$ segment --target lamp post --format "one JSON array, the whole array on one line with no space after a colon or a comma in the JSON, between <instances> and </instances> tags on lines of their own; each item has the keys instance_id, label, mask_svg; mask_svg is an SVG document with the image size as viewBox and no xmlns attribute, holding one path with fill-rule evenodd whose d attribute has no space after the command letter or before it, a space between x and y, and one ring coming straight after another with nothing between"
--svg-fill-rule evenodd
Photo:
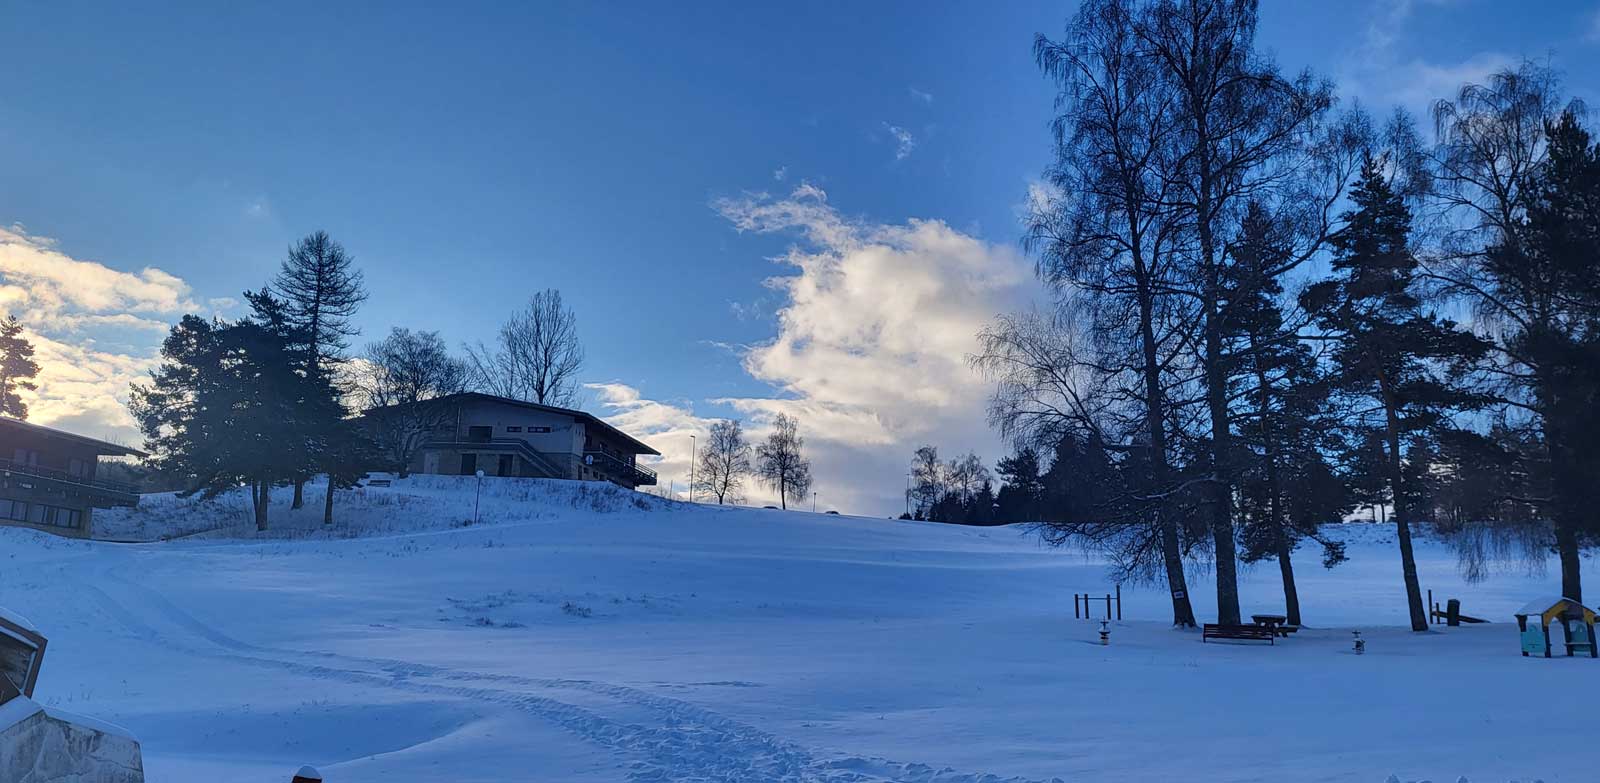
<instances>
[{"instance_id":1,"label":"lamp post","mask_svg":"<svg viewBox=\"0 0 1600 783\"><path fill-rule=\"evenodd\" d=\"M476 525L479 521L479 509L480 505L482 480L486 473L480 469L475 471L477 482L475 494L474 511L473 524Z\"/></svg>"}]
</instances>

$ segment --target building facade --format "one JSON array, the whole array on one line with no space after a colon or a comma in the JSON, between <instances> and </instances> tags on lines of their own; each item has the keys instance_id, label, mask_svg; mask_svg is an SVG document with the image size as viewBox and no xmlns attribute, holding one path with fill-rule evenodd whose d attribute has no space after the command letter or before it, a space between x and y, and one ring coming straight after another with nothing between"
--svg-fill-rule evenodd
<instances>
[{"instance_id":1,"label":"building facade","mask_svg":"<svg viewBox=\"0 0 1600 783\"><path fill-rule=\"evenodd\" d=\"M487 476L537 477L612 482L628 488L656 484L656 473L636 462L640 455L660 455L657 451L589 413L478 393L463 393L428 402L441 409L429 434L408 465L411 472L427 474L472 475L481 470Z\"/></svg>"},{"instance_id":2,"label":"building facade","mask_svg":"<svg viewBox=\"0 0 1600 783\"><path fill-rule=\"evenodd\" d=\"M19 525L75 537L88 537L92 530L92 509L137 505L138 491L132 486L99 479L99 459L103 456L144 456L138 450L6 417L0 417L0 524Z\"/></svg>"}]
</instances>

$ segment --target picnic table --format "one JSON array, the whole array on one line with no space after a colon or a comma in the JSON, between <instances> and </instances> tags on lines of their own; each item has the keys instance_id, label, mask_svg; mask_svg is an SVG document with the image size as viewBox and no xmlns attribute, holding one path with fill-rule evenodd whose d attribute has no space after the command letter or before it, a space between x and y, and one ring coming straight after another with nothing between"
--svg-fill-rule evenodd
<instances>
[{"instance_id":1,"label":"picnic table","mask_svg":"<svg viewBox=\"0 0 1600 783\"><path fill-rule=\"evenodd\" d=\"M1256 625L1264 627L1275 636L1287 638L1292 629L1287 623L1287 617L1283 615L1267 614L1255 614L1250 617Z\"/></svg>"}]
</instances>

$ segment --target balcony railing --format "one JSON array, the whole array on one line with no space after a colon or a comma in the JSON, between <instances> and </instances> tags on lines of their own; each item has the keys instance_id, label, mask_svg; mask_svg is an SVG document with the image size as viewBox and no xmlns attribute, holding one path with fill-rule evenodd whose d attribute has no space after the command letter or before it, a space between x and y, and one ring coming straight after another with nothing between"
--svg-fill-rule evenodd
<instances>
[{"instance_id":1,"label":"balcony railing","mask_svg":"<svg viewBox=\"0 0 1600 783\"><path fill-rule=\"evenodd\" d=\"M546 452L534 450L525 440L514 438L493 437L486 439L437 439L424 443L424 448L482 452L487 451L521 455L539 473L551 478L577 478L581 467L585 466L635 485L655 485L658 477L655 472L611 454L599 451L587 451L582 454Z\"/></svg>"},{"instance_id":2,"label":"balcony railing","mask_svg":"<svg viewBox=\"0 0 1600 783\"><path fill-rule=\"evenodd\" d=\"M7 459L0 459L0 475L16 476L69 485L87 493L105 498L114 502L132 504L137 503L139 492L135 486L118 482L94 479L36 465L20 463Z\"/></svg>"},{"instance_id":3,"label":"balcony railing","mask_svg":"<svg viewBox=\"0 0 1600 783\"><path fill-rule=\"evenodd\" d=\"M585 464L615 474L637 485L655 485L657 481L657 474L652 470L627 461L616 456L602 451L585 451L584 456Z\"/></svg>"}]
</instances>

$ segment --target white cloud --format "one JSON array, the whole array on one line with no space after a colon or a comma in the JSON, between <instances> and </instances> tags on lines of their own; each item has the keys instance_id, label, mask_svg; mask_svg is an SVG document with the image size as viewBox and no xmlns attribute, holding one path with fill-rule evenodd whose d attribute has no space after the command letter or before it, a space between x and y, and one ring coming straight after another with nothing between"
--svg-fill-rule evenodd
<instances>
[{"instance_id":1,"label":"white cloud","mask_svg":"<svg viewBox=\"0 0 1600 783\"><path fill-rule=\"evenodd\" d=\"M113 313L172 314L194 308L189 287L184 281L158 268L146 267L136 273L119 271L95 262L74 259L57 250L53 240L29 235L18 225L0 230L0 302L28 321L42 322L72 313Z\"/></svg>"},{"instance_id":2,"label":"white cloud","mask_svg":"<svg viewBox=\"0 0 1600 783\"><path fill-rule=\"evenodd\" d=\"M752 419L758 432L781 411L798 417L812 453L815 473L824 504L867 513L888 513L899 509L905 467L916 446L933 442L949 451L975 449L993 459L999 443L982 418L989 386L966 366L965 357L976 348L976 333L997 315L1025 306L1034 287L1028 263L1010 245L994 245L954 229L941 221L914 219L898 225L849 220L828 203L824 191L805 182L783 199L752 195L716 201L713 207L741 232L797 234L802 241L776 260L791 271L767 279L766 285L782 297L774 339L743 349L743 367L752 377L773 386L775 395L711 400Z\"/></svg>"},{"instance_id":3,"label":"white cloud","mask_svg":"<svg viewBox=\"0 0 1600 783\"><path fill-rule=\"evenodd\" d=\"M658 459L646 458L647 466L658 472L659 490L673 490L681 497L687 497L690 472L692 436L703 446L713 419L696 416L690 403L663 402L644 398L637 388L618 382L585 384L586 388L596 395L598 404L604 409L603 418L616 427L642 440L660 452L662 456Z\"/></svg>"},{"instance_id":4,"label":"white cloud","mask_svg":"<svg viewBox=\"0 0 1600 783\"><path fill-rule=\"evenodd\" d=\"M775 181L782 182L787 178L788 172L788 166L781 166L773 171L772 176Z\"/></svg>"},{"instance_id":5,"label":"white cloud","mask_svg":"<svg viewBox=\"0 0 1600 783\"><path fill-rule=\"evenodd\" d=\"M1516 65L1517 58L1498 52L1479 52L1456 61L1440 62L1404 56L1397 49L1397 44L1405 38L1403 34L1419 5L1447 5L1446 0L1402 1L1376 5L1362 42L1348 51L1336 68L1336 77L1342 94L1357 99L1378 117L1386 116L1396 105L1423 118L1434 100L1454 96L1461 85L1468 82L1483 83L1493 72Z\"/></svg>"},{"instance_id":6,"label":"white cloud","mask_svg":"<svg viewBox=\"0 0 1600 783\"><path fill-rule=\"evenodd\" d=\"M896 142L895 160L902 160L909 156L916 147L916 141L913 135L904 128L886 122L882 123L885 129Z\"/></svg>"},{"instance_id":7,"label":"white cloud","mask_svg":"<svg viewBox=\"0 0 1600 783\"><path fill-rule=\"evenodd\" d=\"M690 434L704 440L711 422L721 417L743 418L752 443L765 437L779 412L797 416L813 467L819 509L892 516L903 509L903 484L912 451L929 442L952 454L975 450L992 463L1004 449L983 418L990 386L966 366L965 357L976 349L976 334L997 315L1029 306L1033 286L1029 264L1009 245L992 245L936 220L911 220L899 225L849 219L828 203L825 191L804 182L783 199L759 193L715 201L713 207L740 232L795 234L800 241L775 261L786 269L764 281L778 299L775 337L754 345L732 346L748 375L773 387L770 395L708 399L699 403L658 401L644 397L637 388L622 383L590 384L608 421L655 446L665 456L652 466L682 491L689 474ZM750 504L776 503L775 493L753 483L745 489ZM726 415L708 415L703 409L726 411Z\"/></svg>"},{"instance_id":8,"label":"white cloud","mask_svg":"<svg viewBox=\"0 0 1600 783\"><path fill-rule=\"evenodd\" d=\"M65 255L51 239L30 235L19 226L0 230L0 311L14 313L24 322L41 368L37 392L24 393L31 421L60 426L89 435L136 443L140 440L123 405L129 383L140 379L157 363L156 350L167 325L180 313L197 309L188 285L181 279L153 266L131 273Z\"/></svg>"},{"instance_id":9,"label":"white cloud","mask_svg":"<svg viewBox=\"0 0 1600 783\"><path fill-rule=\"evenodd\" d=\"M931 93L924 91L913 86L908 88L909 93L912 98L928 105L933 104L934 97Z\"/></svg>"}]
</instances>

